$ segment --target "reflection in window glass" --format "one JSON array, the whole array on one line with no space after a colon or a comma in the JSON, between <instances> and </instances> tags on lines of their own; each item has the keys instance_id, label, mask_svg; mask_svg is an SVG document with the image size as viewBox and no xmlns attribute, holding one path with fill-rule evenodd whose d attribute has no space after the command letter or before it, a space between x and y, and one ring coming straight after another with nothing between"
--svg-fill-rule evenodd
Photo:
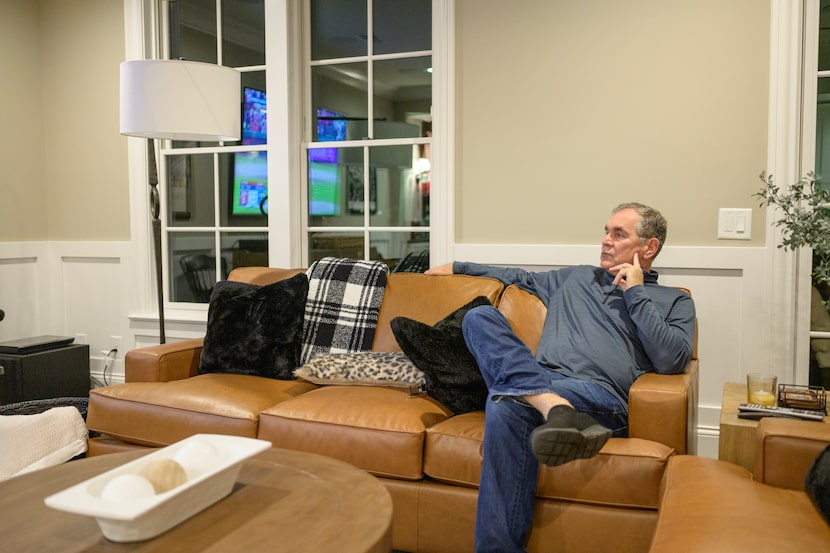
<instances>
[{"instance_id":1,"label":"reflection in window glass","mask_svg":"<svg viewBox=\"0 0 830 553\"><path fill-rule=\"evenodd\" d=\"M216 271L216 258L214 238L213 233L174 233L169 235L170 245L169 263L170 301L185 302L208 303L217 278Z\"/></svg>"},{"instance_id":2,"label":"reflection in window glass","mask_svg":"<svg viewBox=\"0 0 830 553\"><path fill-rule=\"evenodd\" d=\"M222 20L223 37L222 41L223 65L234 67L263 65L265 61L265 31L263 23L265 17L264 0L247 0L243 2L237 1L223 3Z\"/></svg>"},{"instance_id":3,"label":"reflection in window glass","mask_svg":"<svg viewBox=\"0 0 830 553\"><path fill-rule=\"evenodd\" d=\"M229 271L239 267L247 267L254 266L268 267L268 245L266 233L255 233L221 232L222 258Z\"/></svg>"},{"instance_id":4,"label":"reflection in window glass","mask_svg":"<svg viewBox=\"0 0 830 553\"><path fill-rule=\"evenodd\" d=\"M382 261L388 265L391 271L400 272L422 272L428 268L429 258L429 232L370 232L371 259Z\"/></svg>"},{"instance_id":5,"label":"reflection in window glass","mask_svg":"<svg viewBox=\"0 0 830 553\"><path fill-rule=\"evenodd\" d=\"M311 40L311 60L318 60L367 55L367 5L366 0L312 0L310 4ZM394 2L399 5L405 2Z\"/></svg>"},{"instance_id":6,"label":"reflection in window glass","mask_svg":"<svg viewBox=\"0 0 830 553\"><path fill-rule=\"evenodd\" d=\"M341 150L334 148L322 148L308 150L308 213L310 218L338 216L342 214L342 206L343 186L341 176L341 166L338 161Z\"/></svg>"},{"instance_id":7,"label":"reflection in window glass","mask_svg":"<svg viewBox=\"0 0 830 553\"><path fill-rule=\"evenodd\" d=\"M431 112L432 96L431 56L374 61L375 120L404 123L414 117L428 118ZM389 129L384 130L376 128L375 138L389 138L413 136L404 130L393 131ZM387 136L377 136L383 132Z\"/></svg>"},{"instance_id":8,"label":"reflection in window glass","mask_svg":"<svg viewBox=\"0 0 830 553\"><path fill-rule=\"evenodd\" d=\"M193 154L191 155L171 155L166 157L167 171L167 202L168 226L175 227L212 226L214 222L214 185L213 154Z\"/></svg>"},{"instance_id":9,"label":"reflection in window glass","mask_svg":"<svg viewBox=\"0 0 830 553\"><path fill-rule=\"evenodd\" d=\"M429 50L432 42L431 29L431 0L383 1L376 0L373 4L373 25L374 33L373 50L375 54L382 54Z\"/></svg>"},{"instance_id":10,"label":"reflection in window glass","mask_svg":"<svg viewBox=\"0 0 830 553\"><path fill-rule=\"evenodd\" d=\"M366 84L368 77L368 71L366 62L359 63L340 64L312 67L311 72L311 87L313 114L316 123L319 112L323 110L333 113L348 122L345 139L352 140L369 137L367 124L368 112L368 100ZM312 129L314 141L318 140L317 135L318 128L315 124Z\"/></svg>"},{"instance_id":11,"label":"reflection in window glass","mask_svg":"<svg viewBox=\"0 0 830 553\"><path fill-rule=\"evenodd\" d=\"M364 259L364 237L363 233L337 233L315 232L309 234L309 245L310 251L309 264L325 257L333 257L357 259Z\"/></svg>"},{"instance_id":12,"label":"reflection in window glass","mask_svg":"<svg viewBox=\"0 0 830 553\"><path fill-rule=\"evenodd\" d=\"M312 148L307 151L308 169L308 216L309 226L361 226L364 222L360 212L355 212L349 204L352 191L354 187L362 188L363 148L353 147L351 148ZM358 182L354 179L357 172L361 174Z\"/></svg>"},{"instance_id":13,"label":"reflection in window glass","mask_svg":"<svg viewBox=\"0 0 830 553\"><path fill-rule=\"evenodd\" d=\"M402 145L397 146L373 147L369 149L370 175L370 195L381 208L377 208L373 203L370 210L371 218L369 223L373 226L422 226L423 203L425 199L420 190L418 178L413 170L415 163L415 154L418 150L417 146ZM362 188L359 193L361 201L364 196ZM364 184L362 178L360 184Z\"/></svg>"},{"instance_id":14,"label":"reflection in window glass","mask_svg":"<svg viewBox=\"0 0 830 553\"><path fill-rule=\"evenodd\" d=\"M267 169L267 153L263 151L245 151L219 155L220 174L219 187L221 201L220 206L220 219L222 226L267 227L267 204L268 192Z\"/></svg>"},{"instance_id":15,"label":"reflection in window glass","mask_svg":"<svg viewBox=\"0 0 830 553\"><path fill-rule=\"evenodd\" d=\"M178 0L168 3L169 9L169 59L183 59L211 63L218 63L218 51L216 41L217 32L216 25L216 2L212 0Z\"/></svg>"}]
</instances>

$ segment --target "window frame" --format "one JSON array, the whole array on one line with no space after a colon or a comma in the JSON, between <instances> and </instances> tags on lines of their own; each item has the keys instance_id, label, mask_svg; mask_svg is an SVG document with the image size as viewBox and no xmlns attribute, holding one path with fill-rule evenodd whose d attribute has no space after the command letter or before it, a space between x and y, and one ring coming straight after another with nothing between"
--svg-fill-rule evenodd
<instances>
[{"instance_id":1,"label":"window frame","mask_svg":"<svg viewBox=\"0 0 830 553\"><path fill-rule=\"evenodd\" d=\"M453 117L451 107L451 83L453 51L452 29L455 0L432 0L432 49L393 54L374 54L369 47L366 55L333 59L311 60L310 0L304 0L301 22L305 40L302 46L303 87L301 112L304 116L304 125L301 132L302 140L300 144L299 201L298 229L300 264L307 266L309 262L309 238L312 233L319 232L362 234L364 238L363 253L365 260L370 258L371 244L370 237L371 233L384 233L429 232L430 263L434 264L451 259L452 243L452 188L449 160L453 158L447 150L452 141L448 139L453 127L448 121ZM309 224L308 195L307 148L322 147L323 142L312 142L312 97L311 72L313 67L346 63L379 61L423 56L432 56L432 137L355 140L338 142L339 147L363 147L363 175L369 174L369 149L373 147L429 144L431 151L430 189L430 227L391 226L372 226L370 210L364 210L362 226L314 226ZM367 0L367 15L371 29L372 11L372 0ZM369 117L373 115L371 83L368 93ZM364 198L369 196L368 178L364 184ZM373 74L369 68L370 82Z\"/></svg>"},{"instance_id":2,"label":"window frame","mask_svg":"<svg viewBox=\"0 0 830 553\"><path fill-rule=\"evenodd\" d=\"M267 226L269 265L273 267L303 267L302 221L306 207L301 202L303 181L301 160L303 87L302 47L302 12L300 3L289 0L265 0L266 54L266 79L269 118L286 124L269 125L268 137L269 221ZM432 0L433 130L431 153L430 243L431 265L452 260L454 240L454 105L454 26L455 0ZM132 261L134 280L131 284L136 312L130 318L143 324L157 322L152 229L150 217L147 140L131 137L127 139ZM125 60L161 58L158 37L167 30L159 27L160 13L167 0L124 0L125 40ZM204 303L170 302L166 188L160 189L163 239L162 258L165 278L164 291L165 315L168 323L204 323L208 309ZM165 167L159 162L159 176L163 176ZM243 227L246 233L259 227ZM199 148L200 153L209 153L207 148Z\"/></svg>"}]
</instances>

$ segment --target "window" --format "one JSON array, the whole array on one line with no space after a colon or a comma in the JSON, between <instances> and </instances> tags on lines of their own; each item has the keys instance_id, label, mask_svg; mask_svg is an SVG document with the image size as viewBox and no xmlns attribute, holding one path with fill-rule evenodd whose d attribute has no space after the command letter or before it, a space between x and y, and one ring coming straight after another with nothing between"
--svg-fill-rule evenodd
<instances>
[{"instance_id":1,"label":"window","mask_svg":"<svg viewBox=\"0 0 830 553\"><path fill-rule=\"evenodd\" d=\"M806 63L815 62L814 66L805 68L806 75L816 75L815 123L815 175L821 179L817 185L827 189L830 185L830 0L820 0L818 13L807 10L814 15L818 29L817 44L818 48L815 57L805 56ZM830 286L814 278L811 283L810 312L810 355L809 384L830 388L830 314L827 307L830 301ZM814 267L817 259L813 254L812 263Z\"/></svg>"},{"instance_id":2,"label":"window","mask_svg":"<svg viewBox=\"0 0 830 553\"><path fill-rule=\"evenodd\" d=\"M305 55L306 70L303 191L303 261L308 264L327 256L382 260L394 270L422 271L428 266L431 233L430 210L432 123L432 0L307 0L304 16L308 39Z\"/></svg>"},{"instance_id":3,"label":"window","mask_svg":"<svg viewBox=\"0 0 830 553\"><path fill-rule=\"evenodd\" d=\"M244 0L134 0L127 17L136 24L158 17L159 50L142 43L140 56L179 58L231 66L242 73L245 130L240 142L210 143L161 142L158 153L166 299L181 308L208 301L213 282L226 277L235 267L256 265L305 266L325 255L381 259L397 270L423 270L432 259L445 262L450 257L451 201L449 152L441 150L451 143L450 90L445 79L432 76L452 73L452 0ZM440 125L433 138L433 124Z\"/></svg>"},{"instance_id":4,"label":"window","mask_svg":"<svg viewBox=\"0 0 830 553\"><path fill-rule=\"evenodd\" d=\"M196 143L174 142L165 144L160 151L160 168L166 201L164 233L166 246L168 298L173 302L208 303L214 282L226 277L233 268L243 266L268 265L268 224L267 131L265 45L265 0L248 0L244 2L213 0L178 0L160 4L167 7L165 57L180 58L235 67L242 73L242 140L236 143Z\"/></svg>"}]
</instances>

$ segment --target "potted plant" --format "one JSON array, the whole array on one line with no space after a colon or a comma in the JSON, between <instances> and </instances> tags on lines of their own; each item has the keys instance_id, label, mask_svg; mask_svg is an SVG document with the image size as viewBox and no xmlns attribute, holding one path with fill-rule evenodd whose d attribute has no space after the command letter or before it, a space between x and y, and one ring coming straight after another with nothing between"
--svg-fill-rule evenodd
<instances>
[{"instance_id":1,"label":"potted plant","mask_svg":"<svg viewBox=\"0 0 830 553\"><path fill-rule=\"evenodd\" d=\"M812 273L811 330L830 331L830 237L830 190L821 186L818 178L812 171L784 191L775 183L772 176L762 172L759 177L765 186L755 195L760 199L761 207L772 206L779 208L780 217L773 224L783 229L783 241L778 247L793 251L803 247L813 248ZM811 339L811 357L810 384L822 385L827 389L830 382L830 339Z\"/></svg>"}]
</instances>

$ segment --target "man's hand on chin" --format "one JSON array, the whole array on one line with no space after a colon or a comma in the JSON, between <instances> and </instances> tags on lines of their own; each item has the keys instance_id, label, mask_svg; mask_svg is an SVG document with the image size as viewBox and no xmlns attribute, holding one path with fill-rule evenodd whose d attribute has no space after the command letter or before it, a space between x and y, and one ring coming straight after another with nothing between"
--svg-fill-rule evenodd
<instances>
[{"instance_id":1,"label":"man's hand on chin","mask_svg":"<svg viewBox=\"0 0 830 553\"><path fill-rule=\"evenodd\" d=\"M608 269L611 274L615 275L613 284L620 287L624 291L634 286L644 285L644 280L643 271L639 262L638 254L635 253L631 264L626 263L614 266Z\"/></svg>"}]
</instances>

